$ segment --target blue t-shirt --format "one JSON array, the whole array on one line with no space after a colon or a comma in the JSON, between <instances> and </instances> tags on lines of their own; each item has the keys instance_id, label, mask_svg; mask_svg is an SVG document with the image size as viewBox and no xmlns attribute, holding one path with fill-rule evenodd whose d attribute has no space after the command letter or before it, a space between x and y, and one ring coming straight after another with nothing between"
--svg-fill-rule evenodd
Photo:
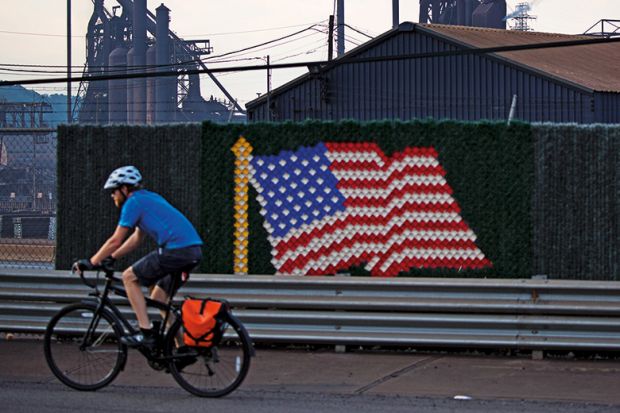
<instances>
[{"instance_id":1,"label":"blue t-shirt","mask_svg":"<svg viewBox=\"0 0 620 413\"><path fill-rule=\"evenodd\" d=\"M160 195L143 189L133 192L123 205L119 222L119 226L130 228L138 227L156 241L159 247L170 249L177 249L192 246L203 245L202 241L196 230L187 218Z\"/></svg>"}]
</instances>

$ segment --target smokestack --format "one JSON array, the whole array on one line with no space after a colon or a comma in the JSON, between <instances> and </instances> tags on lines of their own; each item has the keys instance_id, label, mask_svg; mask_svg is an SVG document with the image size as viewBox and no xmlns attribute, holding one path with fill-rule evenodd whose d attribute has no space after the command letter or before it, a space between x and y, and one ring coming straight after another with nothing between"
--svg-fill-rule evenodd
<instances>
[{"instance_id":1,"label":"smokestack","mask_svg":"<svg viewBox=\"0 0 620 413\"><path fill-rule=\"evenodd\" d=\"M337 5L337 56L342 56L345 52L345 28L344 23L345 25L344 10L344 0L338 0Z\"/></svg>"},{"instance_id":2,"label":"smokestack","mask_svg":"<svg viewBox=\"0 0 620 413\"><path fill-rule=\"evenodd\" d=\"M156 55L157 71L168 71L173 70L168 66L170 63L170 50L169 27L170 18L169 16L170 10L162 3L156 10L156 45L157 51ZM173 77L158 77L156 80L156 116L155 118L157 122L170 122L174 120L174 113L176 109L176 79Z\"/></svg>"},{"instance_id":3,"label":"smokestack","mask_svg":"<svg viewBox=\"0 0 620 413\"><path fill-rule=\"evenodd\" d=\"M399 0L392 0L393 8L393 19L392 28L397 28L399 24Z\"/></svg>"}]
</instances>

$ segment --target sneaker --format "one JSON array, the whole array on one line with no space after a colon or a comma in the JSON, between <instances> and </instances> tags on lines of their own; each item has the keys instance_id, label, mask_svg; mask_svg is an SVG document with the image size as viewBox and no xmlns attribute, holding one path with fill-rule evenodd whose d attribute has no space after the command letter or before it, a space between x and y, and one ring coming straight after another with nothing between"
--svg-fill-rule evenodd
<instances>
[{"instance_id":1,"label":"sneaker","mask_svg":"<svg viewBox=\"0 0 620 413\"><path fill-rule=\"evenodd\" d=\"M156 339L154 336L142 333L143 332L139 332L132 335L127 335L120 338L120 342L125 345L131 348L136 348L145 347L150 348L154 347L156 343Z\"/></svg>"},{"instance_id":2,"label":"sneaker","mask_svg":"<svg viewBox=\"0 0 620 413\"><path fill-rule=\"evenodd\" d=\"M176 369L180 372L184 368L190 365L195 363L197 360L197 356L193 355L192 357L188 355L178 359L175 359L174 362ZM193 353L192 349L186 347L182 347L178 349L176 356L179 356L184 354Z\"/></svg>"}]
</instances>

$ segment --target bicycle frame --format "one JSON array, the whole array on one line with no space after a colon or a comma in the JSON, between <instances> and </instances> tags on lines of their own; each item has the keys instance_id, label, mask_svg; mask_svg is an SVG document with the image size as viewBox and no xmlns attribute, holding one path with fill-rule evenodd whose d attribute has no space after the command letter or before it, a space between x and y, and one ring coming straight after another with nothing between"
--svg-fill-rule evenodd
<instances>
[{"instance_id":1,"label":"bicycle frame","mask_svg":"<svg viewBox=\"0 0 620 413\"><path fill-rule=\"evenodd\" d=\"M123 329L127 334L133 334L138 331L131 324L109 297L110 291L122 297L127 298L127 294L125 289L114 284L123 282L120 278L114 277L113 272L103 270L106 278L103 290L99 291L97 285L88 283L82 273L81 278L85 284L95 289L95 291L90 293L91 299L82 300L82 302L89 303L95 303L97 307L95 311L87 332L95 331L101 312L105 311L109 311L114 319ZM158 326L157 334L161 339L165 339L167 335L166 331L166 327L170 319L170 314L174 314L176 319L180 319L180 312L172 303L173 295L171 295L167 304L145 297L147 307L155 308L164 312L164 316L161 325ZM140 349L141 353L150 360L156 362L166 361L164 357L159 357L154 354L155 352L144 349ZM84 338L83 346L90 341L88 333ZM162 350L160 341L154 350L158 351Z\"/></svg>"}]
</instances>

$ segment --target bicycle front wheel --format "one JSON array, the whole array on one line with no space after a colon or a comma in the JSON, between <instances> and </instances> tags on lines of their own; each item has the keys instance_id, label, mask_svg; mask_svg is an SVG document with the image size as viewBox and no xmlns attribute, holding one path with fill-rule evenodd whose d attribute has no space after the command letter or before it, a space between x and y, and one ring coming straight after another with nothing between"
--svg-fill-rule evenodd
<instances>
[{"instance_id":1,"label":"bicycle front wheel","mask_svg":"<svg viewBox=\"0 0 620 413\"><path fill-rule=\"evenodd\" d=\"M236 389L245 378L249 370L251 357L251 343L243 332L239 322L235 319L226 314L224 336L219 344L208 348L200 347L186 347L179 339L182 335L183 327L180 321L174 324L167 336L166 353L171 360L169 367L171 373L180 386L192 394L202 397L220 397L226 395Z\"/></svg>"},{"instance_id":2,"label":"bicycle front wheel","mask_svg":"<svg viewBox=\"0 0 620 413\"><path fill-rule=\"evenodd\" d=\"M122 330L113 317L107 312L103 311L96 315L96 305L80 303L70 305L60 310L49 322L44 339L44 349L46 360L53 374L63 383L77 390L96 390L109 384L118 374L124 365L127 355L127 349L119 340L122 334Z\"/></svg>"}]
</instances>

